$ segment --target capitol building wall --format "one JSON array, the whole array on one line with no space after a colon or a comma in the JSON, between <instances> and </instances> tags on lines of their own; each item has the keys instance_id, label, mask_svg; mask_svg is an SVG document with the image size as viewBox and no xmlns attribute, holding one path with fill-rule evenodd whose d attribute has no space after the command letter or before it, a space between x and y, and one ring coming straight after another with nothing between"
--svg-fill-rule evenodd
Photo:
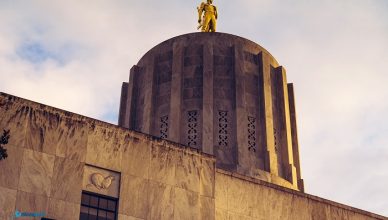
<instances>
[{"instance_id":1,"label":"capitol building wall","mask_svg":"<svg viewBox=\"0 0 388 220\"><path fill-rule=\"evenodd\" d=\"M46 219L75 220L94 213L107 216L103 219L135 220L146 219L198 219L247 220L260 219L264 220L291 219L301 220L320 219L388 219L384 217L327 200L255 178L222 169L216 168L217 159L213 156L202 152L198 148L193 148L124 128L20 98L8 94L0 93L0 129L10 129L11 138L6 146L9 156L0 162L0 219L5 219L17 210L21 212L44 212Z\"/></svg>"}]
</instances>

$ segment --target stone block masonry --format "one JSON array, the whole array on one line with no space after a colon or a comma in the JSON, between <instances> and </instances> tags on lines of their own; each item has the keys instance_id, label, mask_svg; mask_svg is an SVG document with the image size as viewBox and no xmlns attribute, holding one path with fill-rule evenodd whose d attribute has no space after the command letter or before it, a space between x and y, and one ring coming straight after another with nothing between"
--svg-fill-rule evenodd
<instances>
[{"instance_id":1,"label":"stone block masonry","mask_svg":"<svg viewBox=\"0 0 388 220\"><path fill-rule=\"evenodd\" d=\"M33 213L37 212L46 214L46 218L65 220L79 219L80 213L83 209L81 198L83 192L95 193L112 197L118 199L117 220L199 219L203 220L222 219L247 219L278 220L291 219L300 220L323 219L342 219L363 220L374 219L387 220L388 218L326 200L284 187L266 182L258 179L216 168L216 158L199 150L96 120L6 94L0 92L0 129L11 129L11 138L7 148L10 156L0 162L0 218L14 215L15 211ZM100 173L107 180L110 175L115 177L112 183L103 181L103 187L97 188L91 174Z\"/></svg>"}]
</instances>

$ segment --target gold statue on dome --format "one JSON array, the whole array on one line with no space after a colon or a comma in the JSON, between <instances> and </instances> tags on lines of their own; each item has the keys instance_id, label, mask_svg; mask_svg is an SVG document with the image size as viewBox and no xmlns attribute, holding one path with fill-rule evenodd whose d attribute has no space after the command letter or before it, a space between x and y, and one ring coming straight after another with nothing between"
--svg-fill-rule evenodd
<instances>
[{"instance_id":1,"label":"gold statue on dome","mask_svg":"<svg viewBox=\"0 0 388 220\"><path fill-rule=\"evenodd\" d=\"M213 1L214 0L207 0L207 3L202 2L200 6L196 9L198 9L198 21L199 25L197 29L201 29L202 32L215 32L216 30L216 20L218 16L217 10L216 6L212 5Z\"/></svg>"}]
</instances>

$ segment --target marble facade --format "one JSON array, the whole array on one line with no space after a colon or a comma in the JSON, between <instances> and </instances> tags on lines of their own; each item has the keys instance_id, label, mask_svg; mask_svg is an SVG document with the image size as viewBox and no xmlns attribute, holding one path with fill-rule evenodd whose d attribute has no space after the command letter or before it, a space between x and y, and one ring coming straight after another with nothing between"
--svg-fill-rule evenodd
<instances>
[{"instance_id":1,"label":"marble facade","mask_svg":"<svg viewBox=\"0 0 388 220\"><path fill-rule=\"evenodd\" d=\"M11 138L7 148L9 155L7 159L0 161L0 218L11 215L17 210L25 212L45 212L47 218L69 220L79 219L80 212L81 194L82 190L119 197L118 220L165 219L275 219L388 219L384 217L336 203L290 189L216 168L216 160L214 156L203 153L198 150L96 120L26 100L0 92L0 129L11 129ZM100 173L102 177L96 176L94 180L96 185L107 184L100 190L91 185L91 175L95 173ZM103 182L110 175L115 177L112 182ZM25 217L19 219L34 219Z\"/></svg>"}]
</instances>

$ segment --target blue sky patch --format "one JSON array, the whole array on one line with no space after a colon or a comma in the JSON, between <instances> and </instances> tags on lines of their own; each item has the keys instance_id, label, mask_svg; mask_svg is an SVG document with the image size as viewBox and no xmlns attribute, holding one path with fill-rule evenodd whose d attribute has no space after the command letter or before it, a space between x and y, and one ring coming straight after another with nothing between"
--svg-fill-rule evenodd
<instances>
[{"instance_id":1,"label":"blue sky patch","mask_svg":"<svg viewBox=\"0 0 388 220\"><path fill-rule=\"evenodd\" d=\"M81 53L81 46L73 43L65 43L55 46L55 48L49 48L44 44L40 42L36 41L27 41L24 43L22 43L20 47L16 49L16 55L20 58L27 61L38 65L43 63L49 60L55 61L60 66L64 65L71 60Z\"/></svg>"},{"instance_id":2,"label":"blue sky patch","mask_svg":"<svg viewBox=\"0 0 388 220\"><path fill-rule=\"evenodd\" d=\"M46 60L51 59L61 62L62 59L58 58L60 57L54 53L46 48L45 47L45 46L37 42L33 42L29 43L26 43L21 46L17 51L17 55L23 59L36 64L39 64L46 61Z\"/></svg>"},{"instance_id":3,"label":"blue sky patch","mask_svg":"<svg viewBox=\"0 0 388 220\"><path fill-rule=\"evenodd\" d=\"M111 111L104 114L102 118L103 121L114 124L117 124L118 117L118 113L115 109L114 111Z\"/></svg>"}]
</instances>

